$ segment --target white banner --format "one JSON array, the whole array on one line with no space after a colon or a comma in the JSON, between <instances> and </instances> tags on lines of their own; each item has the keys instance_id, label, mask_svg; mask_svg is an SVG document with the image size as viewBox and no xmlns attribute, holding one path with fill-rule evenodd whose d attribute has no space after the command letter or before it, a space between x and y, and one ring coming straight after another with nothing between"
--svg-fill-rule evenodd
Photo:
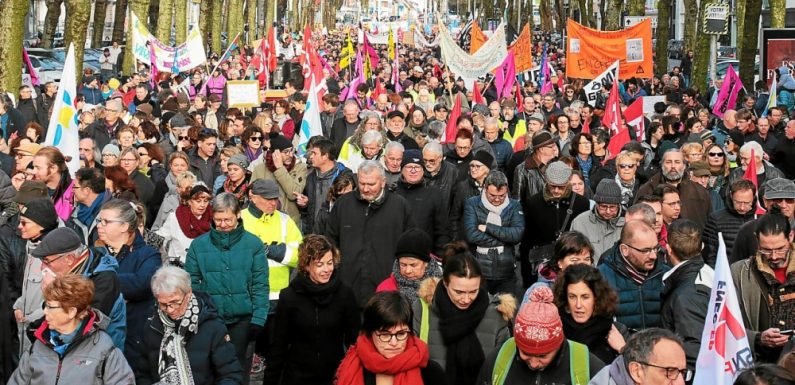
<instances>
[{"instance_id":1,"label":"white banner","mask_svg":"<svg viewBox=\"0 0 795 385\"><path fill-rule=\"evenodd\" d=\"M726 249L722 234L719 232L719 246L717 256L714 281L712 287L708 309L702 334L700 350L697 358L694 385L715 385L732 384L737 375L742 370L753 366L753 354L750 348L741 312L726 253Z\"/></svg>"},{"instance_id":2,"label":"white banner","mask_svg":"<svg viewBox=\"0 0 795 385\"><path fill-rule=\"evenodd\" d=\"M507 47L505 33L505 25L503 21L497 28L494 34L475 54L471 55L466 52L459 47L455 40L450 34L446 27L440 25L439 32L442 57L443 62L447 64L452 73L463 78L467 86L471 86L478 77L484 76L495 68L501 65L507 55Z\"/></svg>"},{"instance_id":3,"label":"white banner","mask_svg":"<svg viewBox=\"0 0 795 385\"><path fill-rule=\"evenodd\" d=\"M239 80L235 81L226 81L228 104L229 107L253 107L258 106L260 102L259 95L259 84L257 80Z\"/></svg>"},{"instance_id":4,"label":"white banner","mask_svg":"<svg viewBox=\"0 0 795 385\"><path fill-rule=\"evenodd\" d=\"M415 29L413 32L414 37L414 41L417 48L421 49L428 48L435 48L440 45L440 40L441 34L437 34L437 35L433 41L429 43L426 38L422 30L420 29Z\"/></svg>"},{"instance_id":5,"label":"white banner","mask_svg":"<svg viewBox=\"0 0 795 385\"><path fill-rule=\"evenodd\" d=\"M144 23L139 20L134 13L131 13L132 17L132 27L133 35L132 39L133 47L133 53L136 59L145 63L150 63L150 51L147 43L153 44L156 59L155 63L159 71L166 71L171 72L174 67L175 59L177 63L176 68L180 72L188 71L203 64L206 60L206 55L200 31L196 28L192 29L184 43L176 47L171 47L164 44L155 38L147 29Z\"/></svg>"},{"instance_id":6,"label":"white banner","mask_svg":"<svg viewBox=\"0 0 795 385\"><path fill-rule=\"evenodd\" d=\"M45 145L57 147L67 159L67 165L73 177L80 166L79 144L78 112L74 106L76 95L76 88L74 47L71 43L68 49L60 82L53 106L45 141Z\"/></svg>"},{"instance_id":7,"label":"white banner","mask_svg":"<svg viewBox=\"0 0 795 385\"><path fill-rule=\"evenodd\" d=\"M583 89L585 93L587 102L592 106L596 106L597 97L600 92L603 85L611 84L618 76L618 70L620 62L617 61L609 67L601 74L586 85Z\"/></svg>"}]
</instances>

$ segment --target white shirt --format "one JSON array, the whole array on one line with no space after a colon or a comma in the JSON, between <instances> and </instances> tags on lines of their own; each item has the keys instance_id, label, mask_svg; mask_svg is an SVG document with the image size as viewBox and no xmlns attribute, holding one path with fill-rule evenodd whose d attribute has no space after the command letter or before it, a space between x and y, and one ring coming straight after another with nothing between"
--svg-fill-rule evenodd
<instances>
[{"instance_id":1,"label":"white shirt","mask_svg":"<svg viewBox=\"0 0 795 385\"><path fill-rule=\"evenodd\" d=\"M179 225L176 215L176 211L167 214L169 215L163 225L155 232L164 238L164 243L167 255L166 259L174 259L178 258L183 265L186 260L187 251L193 240L185 235Z\"/></svg>"}]
</instances>

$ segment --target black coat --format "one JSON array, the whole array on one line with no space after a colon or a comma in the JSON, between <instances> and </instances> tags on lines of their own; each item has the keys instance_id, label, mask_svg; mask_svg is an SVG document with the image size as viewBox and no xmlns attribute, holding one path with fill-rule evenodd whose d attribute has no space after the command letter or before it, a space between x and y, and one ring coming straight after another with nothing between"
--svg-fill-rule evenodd
<instances>
[{"instance_id":1,"label":"black coat","mask_svg":"<svg viewBox=\"0 0 795 385\"><path fill-rule=\"evenodd\" d=\"M86 137L89 137L95 140L100 151L107 145L116 134L120 127L124 126L124 122L119 118L109 131L104 120L97 120L86 128L85 133Z\"/></svg>"},{"instance_id":2,"label":"black coat","mask_svg":"<svg viewBox=\"0 0 795 385\"><path fill-rule=\"evenodd\" d=\"M421 214L414 217L416 226L427 233L433 241L435 255L442 255L444 250L444 246L451 241L450 230L448 216L448 210L443 199L442 192L438 189L434 187L428 186L426 181L422 180L419 184L408 184L401 178L396 185L395 192L405 198L413 211Z\"/></svg>"},{"instance_id":3,"label":"black coat","mask_svg":"<svg viewBox=\"0 0 795 385\"><path fill-rule=\"evenodd\" d=\"M136 169L130 175L130 177L133 181L136 187L137 194L141 203L148 206L152 199L154 195L155 187L154 183L145 175L141 173Z\"/></svg>"},{"instance_id":4,"label":"black coat","mask_svg":"<svg viewBox=\"0 0 795 385\"><path fill-rule=\"evenodd\" d=\"M345 141L349 136L347 127L347 123L344 117L335 120L331 126L330 135L329 139L333 141L337 149L341 149ZM354 124L355 127L358 127L361 121L357 119L357 120Z\"/></svg>"},{"instance_id":5,"label":"black coat","mask_svg":"<svg viewBox=\"0 0 795 385\"><path fill-rule=\"evenodd\" d=\"M38 118L37 110L37 106L34 99L30 98L28 99L20 99L18 103L17 110L22 114L23 122L25 126L32 122L39 123Z\"/></svg>"},{"instance_id":6,"label":"black coat","mask_svg":"<svg viewBox=\"0 0 795 385\"><path fill-rule=\"evenodd\" d=\"M447 379L443 369L439 364L432 360L429 360L427 366L420 369L421 377L424 385L447 385ZM376 375L364 368L364 385L376 385Z\"/></svg>"},{"instance_id":7,"label":"black coat","mask_svg":"<svg viewBox=\"0 0 795 385\"><path fill-rule=\"evenodd\" d=\"M18 136L26 136L25 129L25 123L23 115L17 109L13 108L9 108L6 113L8 117L5 134L5 140L9 143L9 138L12 134L16 132Z\"/></svg>"},{"instance_id":8,"label":"black coat","mask_svg":"<svg viewBox=\"0 0 795 385\"><path fill-rule=\"evenodd\" d=\"M680 266L663 281L664 287L662 294L663 303L661 313L661 319L662 327L675 333L683 340L687 361L687 368L694 370L701 343L702 333L710 299L711 288L701 282L709 277L701 277L701 270L705 265L703 260L697 258L687 262Z\"/></svg>"},{"instance_id":9,"label":"black coat","mask_svg":"<svg viewBox=\"0 0 795 385\"><path fill-rule=\"evenodd\" d=\"M329 283L322 285L313 284L305 275L300 275L291 281L288 287L280 291L279 302L274 319L274 338L268 352L264 383L289 385L294 384L332 384L337 368L345 355L345 350L355 342L359 332L360 320L358 305L351 289L340 281L338 276L334 275Z\"/></svg>"},{"instance_id":10,"label":"black coat","mask_svg":"<svg viewBox=\"0 0 795 385\"><path fill-rule=\"evenodd\" d=\"M302 219L302 230L304 234L323 234L324 229L316 225L316 218L323 205L326 201L328 191L336 178L343 174L352 174L351 170L347 168L341 162L336 162L334 168L322 174L316 169L309 171L306 177L306 183L304 189L303 194L308 197L308 202L306 208L300 208Z\"/></svg>"},{"instance_id":11,"label":"black coat","mask_svg":"<svg viewBox=\"0 0 795 385\"><path fill-rule=\"evenodd\" d=\"M442 161L439 172L434 176L427 172L426 172L424 177L429 186L435 187L441 190L443 199L447 208L448 216L452 199L452 192L455 185L459 179L458 173L458 169L448 162Z\"/></svg>"},{"instance_id":12,"label":"black coat","mask_svg":"<svg viewBox=\"0 0 795 385\"><path fill-rule=\"evenodd\" d=\"M525 204L524 216L525 220L525 230L522 242L521 252L522 258L526 259L528 250L535 246L539 246L556 241L558 231L568 231L571 226L571 222L580 214L590 209L590 202L585 198L572 192L568 197L554 201L546 201L542 192L531 197ZM566 224L563 223L570 205L573 196L574 201L572 207L572 212Z\"/></svg>"},{"instance_id":13,"label":"black coat","mask_svg":"<svg viewBox=\"0 0 795 385\"><path fill-rule=\"evenodd\" d=\"M735 210L731 192L727 191L726 198L724 199L726 207L720 210L710 213L703 232L703 237L704 247L702 250L702 256L707 264L714 268L715 266L718 249L718 233L722 233L726 248L727 257L730 263L739 259L733 257L733 247L739 231L744 224L756 218L755 212L756 196L753 200L753 205L751 209L747 214L741 215Z\"/></svg>"},{"instance_id":14,"label":"black coat","mask_svg":"<svg viewBox=\"0 0 795 385\"><path fill-rule=\"evenodd\" d=\"M198 317L199 326L196 335L189 333L184 341L195 385L234 385L242 383L244 374L243 369L238 360L233 346L229 341L225 324L217 316L216 310L209 296L197 291L193 291L199 303L200 311ZM149 385L159 382L158 365L159 355L161 351L161 343L164 333L164 326L156 312L147 322L141 347L141 358L133 366L136 378L136 383L140 385Z\"/></svg>"},{"instance_id":15,"label":"black coat","mask_svg":"<svg viewBox=\"0 0 795 385\"><path fill-rule=\"evenodd\" d=\"M464 231L462 221L464 207L465 201L471 197L476 196L480 194L480 189L473 178L468 177L465 179L460 181L456 184L452 194L452 200L449 217L451 236L455 239L465 239Z\"/></svg>"},{"instance_id":16,"label":"black coat","mask_svg":"<svg viewBox=\"0 0 795 385\"><path fill-rule=\"evenodd\" d=\"M795 179L795 139L789 139L782 135L775 149L771 155L771 162L780 170L785 174L788 179Z\"/></svg>"},{"instance_id":17,"label":"black coat","mask_svg":"<svg viewBox=\"0 0 795 385\"><path fill-rule=\"evenodd\" d=\"M387 191L383 191L383 197L371 203L361 199L359 191L352 191L338 198L330 213L326 227L326 236L339 247L343 260L339 267L341 280L353 289L359 304L363 306L374 293L377 286L391 274L395 257L395 250L398 239L403 232L415 226L411 208L403 197Z\"/></svg>"}]
</instances>

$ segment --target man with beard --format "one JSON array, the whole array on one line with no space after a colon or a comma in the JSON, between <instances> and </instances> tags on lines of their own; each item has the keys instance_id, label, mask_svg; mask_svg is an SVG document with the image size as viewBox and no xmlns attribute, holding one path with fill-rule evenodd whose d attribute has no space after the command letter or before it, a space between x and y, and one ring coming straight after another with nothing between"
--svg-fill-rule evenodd
<instances>
[{"instance_id":1,"label":"man with beard","mask_svg":"<svg viewBox=\"0 0 795 385\"><path fill-rule=\"evenodd\" d=\"M515 115L516 102L510 99L507 99L502 102L502 114L503 118L502 122L503 138L508 141L511 145L513 147L518 139L527 134L527 128L526 121Z\"/></svg>"},{"instance_id":2,"label":"man with beard","mask_svg":"<svg viewBox=\"0 0 795 385\"><path fill-rule=\"evenodd\" d=\"M161 114L159 103L156 102L151 99L151 96L149 91L144 84L139 84L135 89L135 96L133 100L127 107L128 111L133 115L136 111L138 106L142 104L150 104L152 107L152 116L160 118Z\"/></svg>"},{"instance_id":3,"label":"man with beard","mask_svg":"<svg viewBox=\"0 0 795 385\"><path fill-rule=\"evenodd\" d=\"M686 166L684 155L681 150L675 148L667 151L663 154L661 164L661 169L659 173L655 175L646 183L639 188L637 196L642 196L651 194L658 185L663 184L671 185L677 189L681 198L681 217L693 220L703 228L712 209L710 196L706 189L700 185L688 179L685 172Z\"/></svg>"},{"instance_id":4,"label":"man with beard","mask_svg":"<svg viewBox=\"0 0 795 385\"><path fill-rule=\"evenodd\" d=\"M779 214L768 214L760 219L755 233L759 245L757 253L731 265L732 277L737 291L748 340L759 362L776 362L783 346L791 337L780 332L795 328L795 275L790 273L795 267L795 261L792 257L793 253L793 234L788 218Z\"/></svg>"}]
</instances>

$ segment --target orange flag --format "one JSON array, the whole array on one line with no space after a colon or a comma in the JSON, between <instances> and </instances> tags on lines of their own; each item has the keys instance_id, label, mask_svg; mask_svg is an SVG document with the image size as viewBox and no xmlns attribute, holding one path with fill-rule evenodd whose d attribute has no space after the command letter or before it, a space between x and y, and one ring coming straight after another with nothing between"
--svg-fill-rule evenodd
<instances>
[{"instance_id":1,"label":"orange flag","mask_svg":"<svg viewBox=\"0 0 795 385\"><path fill-rule=\"evenodd\" d=\"M532 55L532 35L529 27L529 23L526 23L517 39L508 49L513 49L515 54L514 58L517 73L528 71L533 68Z\"/></svg>"},{"instance_id":2,"label":"orange flag","mask_svg":"<svg viewBox=\"0 0 795 385\"><path fill-rule=\"evenodd\" d=\"M653 74L651 19L647 19L627 29L616 31L601 31L588 28L570 19L567 23L567 29L566 76L570 78L593 79L603 72L618 59L620 63L619 78L623 80L633 77L642 78L651 78Z\"/></svg>"},{"instance_id":3,"label":"orange flag","mask_svg":"<svg viewBox=\"0 0 795 385\"><path fill-rule=\"evenodd\" d=\"M487 38L483 32L478 25L477 21L473 21L471 29L471 37L470 50L470 54L473 54L479 50L482 45L487 41Z\"/></svg>"}]
</instances>

